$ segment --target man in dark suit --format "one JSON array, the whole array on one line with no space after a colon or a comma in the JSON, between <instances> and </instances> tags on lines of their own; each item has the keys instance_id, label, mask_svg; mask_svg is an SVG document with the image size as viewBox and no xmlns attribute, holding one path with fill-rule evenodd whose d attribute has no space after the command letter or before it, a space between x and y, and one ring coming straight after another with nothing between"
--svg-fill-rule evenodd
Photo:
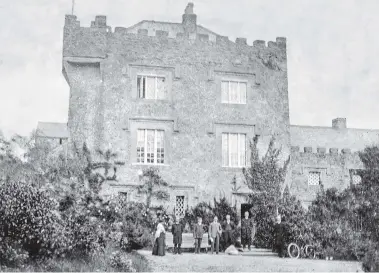
<instances>
[{"instance_id":1,"label":"man in dark suit","mask_svg":"<svg viewBox=\"0 0 379 273\"><path fill-rule=\"evenodd\" d=\"M182 224L180 223L179 218L176 218L175 220L175 224L172 225L173 242L174 246L174 254L181 254L182 235L184 228Z\"/></svg>"},{"instance_id":2,"label":"man in dark suit","mask_svg":"<svg viewBox=\"0 0 379 273\"><path fill-rule=\"evenodd\" d=\"M223 231L223 244L224 250L234 243L233 234L235 229L235 225L230 219L230 215L226 215L226 219L223 223L222 227Z\"/></svg>"},{"instance_id":3,"label":"man in dark suit","mask_svg":"<svg viewBox=\"0 0 379 273\"><path fill-rule=\"evenodd\" d=\"M281 258L285 256L285 246L284 248L285 242L285 229L284 224L283 224L281 215L277 215L277 221L275 225L274 226L274 251L277 252L279 257Z\"/></svg>"}]
</instances>

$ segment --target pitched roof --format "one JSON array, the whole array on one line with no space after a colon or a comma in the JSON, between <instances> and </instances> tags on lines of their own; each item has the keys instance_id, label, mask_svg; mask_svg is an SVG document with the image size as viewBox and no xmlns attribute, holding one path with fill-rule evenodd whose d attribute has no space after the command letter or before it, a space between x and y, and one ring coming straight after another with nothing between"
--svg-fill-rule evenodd
<instances>
[{"instance_id":1,"label":"pitched roof","mask_svg":"<svg viewBox=\"0 0 379 273\"><path fill-rule=\"evenodd\" d=\"M38 137L57 138L69 138L69 134L67 126L67 123L44 122L38 122L37 130L36 133Z\"/></svg>"},{"instance_id":2,"label":"pitched roof","mask_svg":"<svg viewBox=\"0 0 379 273\"><path fill-rule=\"evenodd\" d=\"M177 37L175 36L179 33L183 33L184 32L184 28L182 23L164 22L162 21L144 20L132 26L127 28L127 32L132 33L137 33L139 29L149 29L155 32L156 30L166 31L169 33L169 37ZM200 25L197 25L197 33L200 34L206 34L210 36L211 40L215 40L216 36L220 36L220 35Z\"/></svg>"}]
</instances>

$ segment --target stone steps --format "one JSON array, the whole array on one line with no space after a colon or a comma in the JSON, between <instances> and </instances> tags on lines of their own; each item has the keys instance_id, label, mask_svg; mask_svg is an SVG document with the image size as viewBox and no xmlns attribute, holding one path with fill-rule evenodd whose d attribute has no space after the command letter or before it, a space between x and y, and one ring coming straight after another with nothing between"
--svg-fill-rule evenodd
<instances>
[{"instance_id":1,"label":"stone steps","mask_svg":"<svg viewBox=\"0 0 379 273\"><path fill-rule=\"evenodd\" d=\"M253 248L249 251L250 250L239 251L240 255L245 256L271 256L276 257L278 256L277 253L273 253L270 249L254 248Z\"/></svg>"}]
</instances>

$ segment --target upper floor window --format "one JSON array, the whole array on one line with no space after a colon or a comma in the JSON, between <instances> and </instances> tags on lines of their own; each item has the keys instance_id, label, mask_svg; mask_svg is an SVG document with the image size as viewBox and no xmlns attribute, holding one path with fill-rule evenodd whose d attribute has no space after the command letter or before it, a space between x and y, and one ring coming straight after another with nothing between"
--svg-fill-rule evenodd
<instances>
[{"instance_id":1,"label":"upper floor window","mask_svg":"<svg viewBox=\"0 0 379 273\"><path fill-rule=\"evenodd\" d=\"M163 100L168 99L166 83L166 81L165 77L157 76L148 76L138 75L137 78L137 87L138 97L142 99L161 100Z\"/></svg>"},{"instance_id":2,"label":"upper floor window","mask_svg":"<svg viewBox=\"0 0 379 273\"><path fill-rule=\"evenodd\" d=\"M321 185L320 184L320 172L315 172L313 171L308 173L308 185L313 186Z\"/></svg>"},{"instance_id":3,"label":"upper floor window","mask_svg":"<svg viewBox=\"0 0 379 273\"><path fill-rule=\"evenodd\" d=\"M221 93L222 91L221 97L222 103L239 104L246 104L247 92L247 82L233 81L222 81L221 84Z\"/></svg>"},{"instance_id":4,"label":"upper floor window","mask_svg":"<svg viewBox=\"0 0 379 273\"><path fill-rule=\"evenodd\" d=\"M137 163L150 164L164 164L165 151L164 144L164 131L162 130L138 129L137 134Z\"/></svg>"},{"instance_id":5,"label":"upper floor window","mask_svg":"<svg viewBox=\"0 0 379 273\"><path fill-rule=\"evenodd\" d=\"M246 167L246 134L228 133L222 133L222 165L225 167Z\"/></svg>"}]
</instances>

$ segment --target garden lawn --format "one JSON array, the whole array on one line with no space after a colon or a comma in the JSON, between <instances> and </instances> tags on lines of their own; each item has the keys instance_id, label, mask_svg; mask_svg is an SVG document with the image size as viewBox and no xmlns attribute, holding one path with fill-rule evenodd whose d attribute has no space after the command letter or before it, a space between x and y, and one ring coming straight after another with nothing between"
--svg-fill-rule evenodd
<instances>
[{"instance_id":1,"label":"garden lawn","mask_svg":"<svg viewBox=\"0 0 379 273\"><path fill-rule=\"evenodd\" d=\"M273 272L355 272L363 272L361 268L361 263L357 262L335 261L300 259L279 258L274 256L232 256L221 253L218 255L204 254L196 255L192 253L185 253L182 255L175 255L168 253L163 257L152 256L151 251L143 250L137 252L146 257L151 271L158 272L179 272L198 271L202 272L206 271L211 272L254 272L258 271Z\"/></svg>"}]
</instances>

